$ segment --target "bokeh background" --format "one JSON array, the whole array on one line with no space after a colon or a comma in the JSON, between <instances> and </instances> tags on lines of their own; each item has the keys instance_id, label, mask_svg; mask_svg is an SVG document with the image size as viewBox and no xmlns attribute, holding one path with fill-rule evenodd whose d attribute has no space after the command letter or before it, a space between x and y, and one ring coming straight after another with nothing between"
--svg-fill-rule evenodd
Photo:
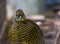
<instances>
[{"instance_id":1,"label":"bokeh background","mask_svg":"<svg viewBox=\"0 0 60 44\"><path fill-rule=\"evenodd\" d=\"M22 9L24 12L26 16L26 18L31 20L37 24L41 29L43 32L44 37L45 41L45 44L60 44L60 0L0 0L0 44L6 44L7 40L6 42L7 38L8 31L12 24L14 20L16 13L17 8L18 9Z\"/></svg>"}]
</instances>

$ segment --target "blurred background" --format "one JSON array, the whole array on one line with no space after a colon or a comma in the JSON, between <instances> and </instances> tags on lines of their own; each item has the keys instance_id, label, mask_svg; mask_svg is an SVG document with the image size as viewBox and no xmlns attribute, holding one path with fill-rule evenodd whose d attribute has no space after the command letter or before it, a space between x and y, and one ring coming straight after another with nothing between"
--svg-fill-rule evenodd
<instances>
[{"instance_id":1,"label":"blurred background","mask_svg":"<svg viewBox=\"0 0 60 44\"><path fill-rule=\"evenodd\" d=\"M24 12L26 16L26 18L31 20L37 24L42 30L44 35L45 40L45 44L60 44L60 0L0 0L0 44L5 44L7 39L7 34L10 27L14 20L16 13L17 8L18 9L22 9Z\"/></svg>"}]
</instances>

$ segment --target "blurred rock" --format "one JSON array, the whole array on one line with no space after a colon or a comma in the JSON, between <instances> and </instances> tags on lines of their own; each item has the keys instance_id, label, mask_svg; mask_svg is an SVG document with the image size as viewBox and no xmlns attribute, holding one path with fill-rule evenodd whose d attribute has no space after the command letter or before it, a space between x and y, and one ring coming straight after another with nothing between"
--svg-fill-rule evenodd
<instances>
[{"instance_id":1,"label":"blurred rock","mask_svg":"<svg viewBox=\"0 0 60 44\"><path fill-rule=\"evenodd\" d=\"M48 39L55 39L56 35L56 32L54 31L50 32L49 32L45 34L45 38Z\"/></svg>"}]
</instances>

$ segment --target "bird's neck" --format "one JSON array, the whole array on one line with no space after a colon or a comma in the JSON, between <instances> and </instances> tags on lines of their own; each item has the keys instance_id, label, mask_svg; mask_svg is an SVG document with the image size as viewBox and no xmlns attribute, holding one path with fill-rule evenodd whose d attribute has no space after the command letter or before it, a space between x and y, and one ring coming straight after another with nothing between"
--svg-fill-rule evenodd
<instances>
[{"instance_id":1,"label":"bird's neck","mask_svg":"<svg viewBox=\"0 0 60 44\"><path fill-rule=\"evenodd\" d=\"M26 21L23 21L19 22L15 22L18 24L23 24L21 23L26 24Z\"/></svg>"},{"instance_id":2,"label":"bird's neck","mask_svg":"<svg viewBox=\"0 0 60 44\"><path fill-rule=\"evenodd\" d=\"M22 22L17 22L17 21L15 22L19 24L24 23Z\"/></svg>"}]
</instances>

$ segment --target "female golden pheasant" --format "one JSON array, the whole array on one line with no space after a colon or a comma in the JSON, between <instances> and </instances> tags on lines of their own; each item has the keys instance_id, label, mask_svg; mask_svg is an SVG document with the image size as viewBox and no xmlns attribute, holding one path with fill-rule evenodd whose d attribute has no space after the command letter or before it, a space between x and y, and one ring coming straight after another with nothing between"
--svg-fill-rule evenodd
<instances>
[{"instance_id":1,"label":"female golden pheasant","mask_svg":"<svg viewBox=\"0 0 60 44\"><path fill-rule=\"evenodd\" d=\"M12 25L11 28L8 33L8 40L10 44L44 44L44 40L43 35L41 30L35 23L28 19L27 20L22 10L20 9L16 11L16 16L15 21Z\"/></svg>"}]
</instances>

